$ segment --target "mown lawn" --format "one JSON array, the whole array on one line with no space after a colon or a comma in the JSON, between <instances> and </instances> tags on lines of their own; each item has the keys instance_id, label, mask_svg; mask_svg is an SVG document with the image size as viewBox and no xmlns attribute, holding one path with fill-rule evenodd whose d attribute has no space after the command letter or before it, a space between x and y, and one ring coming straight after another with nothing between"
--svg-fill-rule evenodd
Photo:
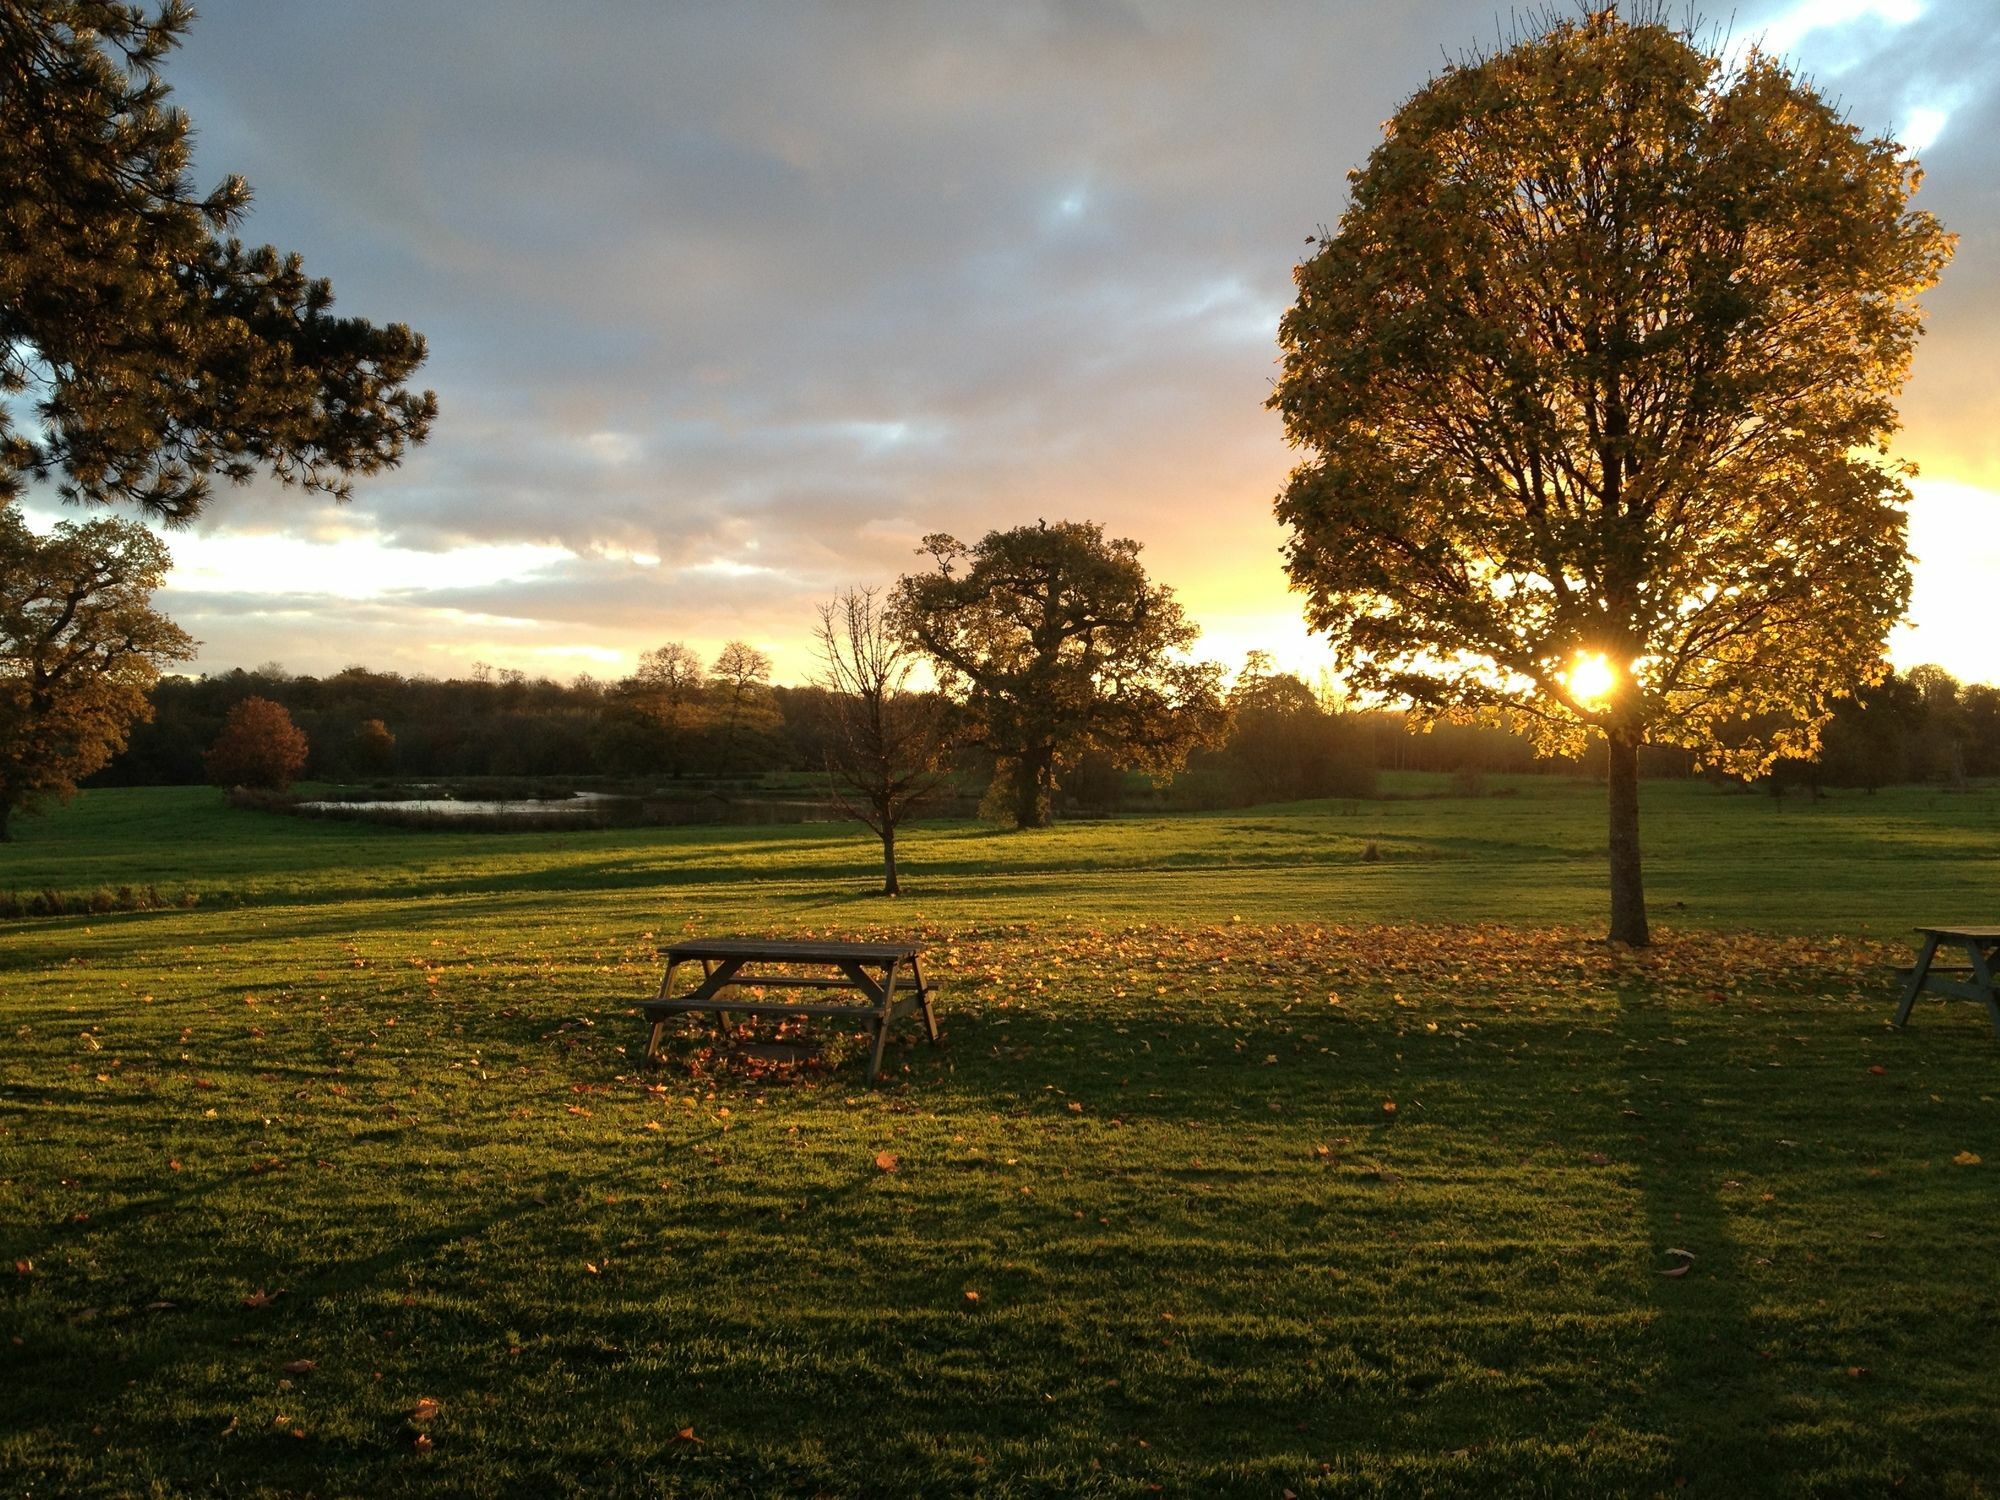
<instances>
[{"instance_id":1,"label":"mown lawn","mask_svg":"<svg viewBox=\"0 0 2000 1500\"><path fill-rule=\"evenodd\" d=\"M1976 1006L1928 1003L1905 1034L1886 1029L1900 928L1917 919L2000 915L2000 794L1901 792L1782 807L1701 787L1648 786L1649 877L1664 941L1643 955L1592 943L1602 901L1600 802L1590 788L1530 782L1508 797L1374 801L1084 826L1024 837L938 826L909 840L910 900L870 899L867 847L840 829L696 830L504 836L404 833L227 811L210 792L97 792L0 851L0 889L155 883L196 897L192 909L0 924L0 1281L9 1413L0 1430L0 1487L20 1493L493 1494L1993 1495L2000 1466L2000 1297L1992 1262L2000 1125L2000 1048ZM922 934L946 983L946 1045L899 1044L888 1088L862 1089L858 1059L755 1077L692 1034L658 1076L636 1067L656 945L681 930Z\"/></svg>"}]
</instances>

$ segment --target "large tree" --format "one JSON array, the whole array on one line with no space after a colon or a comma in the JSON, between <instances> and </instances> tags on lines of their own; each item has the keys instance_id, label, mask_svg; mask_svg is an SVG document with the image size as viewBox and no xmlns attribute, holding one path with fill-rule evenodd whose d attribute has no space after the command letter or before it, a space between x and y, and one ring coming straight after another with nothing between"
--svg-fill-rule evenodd
<instances>
[{"instance_id":1,"label":"large tree","mask_svg":"<svg viewBox=\"0 0 2000 1500\"><path fill-rule=\"evenodd\" d=\"M1348 209L1297 274L1298 299L1281 324L1283 375L1272 399L1304 458L1278 502L1291 576L1354 686L1408 698L1428 714L1507 713L1527 717L1551 744L1608 741L1612 938L1647 942L1639 846L1638 747L1648 740L1686 746L1742 771L1811 751L1834 698L1880 674L1886 633L1908 601L1904 474L1886 450L1920 324L1913 301L1948 261L1952 239L1908 202L1918 167L1893 141L1866 137L1780 61L1753 51L1730 64L1665 25L1628 23L1609 10L1558 22L1497 54L1447 68L1397 110L1366 166L1351 175Z\"/></svg>"},{"instance_id":2,"label":"large tree","mask_svg":"<svg viewBox=\"0 0 2000 1500\"><path fill-rule=\"evenodd\" d=\"M932 659L942 690L964 704L970 738L997 756L1009 784L1013 820L1022 828L1048 825L1059 770L1089 749L1102 750L1118 764L1165 774L1181 767L1192 747L1215 742L1226 722L1218 664L1188 661L1183 654L1199 634L1167 587L1151 582L1139 561L1140 543L1127 539L1108 540L1095 522L1039 523L990 533L973 547L941 533L924 539L933 568L901 578L891 598L891 615L902 638Z\"/></svg>"},{"instance_id":3,"label":"large tree","mask_svg":"<svg viewBox=\"0 0 2000 1500\"><path fill-rule=\"evenodd\" d=\"M8 839L11 814L73 795L78 780L99 769L125 746L129 727L153 714L147 697L165 663L193 656L193 640L150 606L151 593L163 579L169 563L166 549L142 524L116 519L60 523L44 536L30 530L14 505L0 505L0 840Z\"/></svg>"},{"instance_id":4,"label":"large tree","mask_svg":"<svg viewBox=\"0 0 2000 1500\"><path fill-rule=\"evenodd\" d=\"M0 0L0 499L13 498L31 481L50 481L71 501L124 502L177 522L199 511L215 474L241 483L259 471L344 499L349 476L381 471L428 434L436 398L404 384L426 356L424 340L407 327L332 316L330 284L304 274L298 255L245 246L229 235L248 209L249 189L234 175L200 195L188 175L190 122L170 105L159 67L193 20L190 6L171 0L156 11L108 0Z\"/></svg>"}]
</instances>

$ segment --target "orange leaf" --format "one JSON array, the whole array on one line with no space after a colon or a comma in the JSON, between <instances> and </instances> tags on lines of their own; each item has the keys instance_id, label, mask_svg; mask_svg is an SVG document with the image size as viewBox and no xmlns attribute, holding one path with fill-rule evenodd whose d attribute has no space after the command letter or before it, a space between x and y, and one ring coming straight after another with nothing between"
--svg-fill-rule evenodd
<instances>
[{"instance_id":1,"label":"orange leaf","mask_svg":"<svg viewBox=\"0 0 2000 1500\"><path fill-rule=\"evenodd\" d=\"M430 1451L434 1446L433 1441L427 1433L420 1432L415 1435L412 1445L415 1451L421 1453Z\"/></svg>"},{"instance_id":2,"label":"orange leaf","mask_svg":"<svg viewBox=\"0 0 2000 1500\"><path fill-rule=\"evenodd\" d=\"M440 1414L442 1407L438 1400L424 1395L416 1401L410 1413L410 1421L418 1423L429 1422Z\"/></svg>"},{"instance_id":3,"label":"orange leaf","mask_svg":"<svg viewBox=\"0 0 2000 1500\"><path fill-rule=\"evenodd\" d=\"M875 1167L884 1172L895 1172L899 1166L899 1158L886 1150L878 1153L874 1159Z\"/></svg>"},{"instance_id":4,"label":"orange leaf","mask_svg":"<svg viewBox=\"0 0 2000 1500\"><path fill-rule=\"evenodd\" d=\"M281 1367L284 1373L298 1375L312 1373L316 1368L316 1361L308 1358L291 1361Z\"/></svg>"},{"instance_id":5,"label":"orange leaf","mask_svg":"<svg viewBox=\"0 0 2000 1500\"><path fill-rule=\"evenodd\" d=\"M698 1444L704 1441L697 1437L695 1431L692 1426L686 1426L677 1430L673 1441L694 1444Z\"/></svg>"}]
</instances>

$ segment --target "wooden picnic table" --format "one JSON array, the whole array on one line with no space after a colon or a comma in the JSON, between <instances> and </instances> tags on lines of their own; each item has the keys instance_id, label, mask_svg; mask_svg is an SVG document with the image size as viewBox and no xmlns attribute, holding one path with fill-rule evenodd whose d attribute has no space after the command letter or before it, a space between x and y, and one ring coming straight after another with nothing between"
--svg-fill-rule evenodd
<instances>
[{"instance_id":1,"label":"wooden picnic table","mask_svg":"<svg viewBox=\"0 0 2000 1500\"><path fill-rule=\"evenodd\" d=\"M1996 994L1996 970L2000 970L2000 926L1962 927L1933 926L1914 929L1922 937L1915 965L1901 971L1907 980L1893 1024L1900 1028L1906 1024L1920 992L1983 1001L1996 1034L2000 1036L2000 994ZM1941 947L1961 950L1967 961L1963 968L1933 969L1933 960Z\"/></svg>"},{"instance_id":2,"label":"wooden picnic table","mask_svg":"<svg viewBox=\"0 0 2000 1500\"><path fill-rule=\"evenodd\" d=\"M692 1012L713 1012L720 1027L730 1013L780 1017L827 1017L866 1020L875 1030L867 1082L877 1081L891 1024L901 1017L920 1011L932 1043L940 1037L933 1007L935 987L922 981L920 948L913 944L721 937L682 941L665 948L666 969L656 998L641 1007L652 1026L645 1057L648 1064L658 1063L661 1038L670 1019ZM677 996L672 991L676 969L699 962L704 976L695 988ZM860 992L860 1001L803 1001L783 997L785 991ZM724 990L766 990L765 995L725 996Z\"/></svg>"}]
</instances>

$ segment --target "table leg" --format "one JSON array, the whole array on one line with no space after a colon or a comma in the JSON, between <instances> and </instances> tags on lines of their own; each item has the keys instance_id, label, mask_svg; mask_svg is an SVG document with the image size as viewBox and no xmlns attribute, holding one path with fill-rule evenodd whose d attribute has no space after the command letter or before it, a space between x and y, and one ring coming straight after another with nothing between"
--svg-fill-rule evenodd
<instances>
[{"instance_id":1,"label":"table leg","mask_svg":"<svg viewBox=\"0 0 2000 1500\"><path fill-rule=\"evenodd\" d=\"M1893 1024L1899 1028L1906 1026L1917 997L1920 992L1939 943L1938 934L1927 933L1896 1012Z\"/></svg>"},{"instance_id":2,"label":"table leg","mask_svg":"<svg viewBox=\"0 0 2000 1500\"><path fill-rule=\"evenodd\" d=\"M939 1032L933 1008L930 991L926 988L921 975L920 958L913 956L911 962L911 974L929 1039L935 1045L939 1040Z\"/></svg>"},{"instance_id":3,"label":"table leg","mask_svg":"<svg viewBox=\"0 0 2000 1500\"><path fill-rule=\"evenodd\" d=\"M1990 1021L1997 1036L2000 1036L2000 995L1996 995L1996 986L1992 955L1987 952L1987 945L1976 939L1968 939L1965 944L1972 967L1974 984L1983 991ZM2000 944L1995 944L1995 953L2000 955Z\"/></svg>"},{"instance_id":4,"label":"table leg","mask_svg":"<svg viewBox=\"0 0 2000 1500\"><path fill-rule=\"evenodd\" d=\"M648 1066L658 1065L660 1044L667 1024L665 1018L653 1022L650 1032L644 1059ZM669 998L674 971L677 966L676 961L669 961L656 998L663 1000Z\"/></svg>"},{"instance_id":5,"label":"table leg","mask_svg":"<svg viewBox=\"0 0 2000 1500\"><path fill-rule=\"evenodd\" d=\"M718 1032L718 1047L727 1041L725 1031L725 1012L713 1012ZM704 975L704 991L713 982L716 967L710 960L702 960ZM719 993L719 986L712 993Z\"/></svg>"},{"instance_id":6,"label":"table leg","mask_svg":"<svg viewBox=\"0 0 2000 1500\"><path fill-rule=\"evenodd\" d=\"M895 988L897 961L890 959L885 970L878 1001L880 1009L877 1032L873 1046L867 1078L868 1084L873 1085L879 1076L894 1009L893 997Z\"/></svg>"}]
</instances>

